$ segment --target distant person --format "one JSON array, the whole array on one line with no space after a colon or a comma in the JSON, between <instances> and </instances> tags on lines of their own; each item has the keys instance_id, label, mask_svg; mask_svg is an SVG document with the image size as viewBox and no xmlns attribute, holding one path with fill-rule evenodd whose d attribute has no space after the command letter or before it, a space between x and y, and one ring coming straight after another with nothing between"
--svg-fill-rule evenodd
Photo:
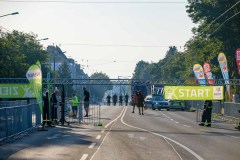
<instances>
[{"instance_id":1,"label":"distant person","mask_svg":"<svg viewBox=\"0 0 240 160\"><path fill-rule=\"evenodd\" d=\"M127 106L128 105L128 101L129 97L127 93L125 96L125 105Z\"/></svg>"},{"instance_id":2,"label":"distant person","mask_svg":"<svg viewBox=\"0 0 240 160\"><path fill-rule=\"evenodd\" d=\"M133 109L132 113L134 113L135 109L135 106L138 106L138 92L136 90L135 93L134 93L132 101Z\"/></svg>"},{"instance_id":3,"label":"distant person","mask_svg":"<svg viewBox=\"0 0 240 160\"><path fill-rule=\"evenodd\" d=\"M207 121L207 123L206 127L211 127L211 121L212 109L212 105L213 105L211 100L206 100L204 104L204 108L202 116L202 122L198 125L204 126L206 121Z\"/></svg>"},{"instance_id":4,"label":"distant person","mask_svg":"<svg viewBox=\"0 0 240 160\"><path fill-rule=\"evenodd\" d=\"M113 105L116 106L117 101L117 97L116 92L113 96Z\"/></svg>"},{"instance_id":5,"label":"distant person","mask_svg":"<svg viewBox=\"0 0 240 160\"><path fill-rule=\"evenodd\" d=\"M119 106L122 106L123 104L123 98L122 94L120 94L119 99Z\"/></svg>"},{"instance_id":6,"label":"distant person","mask_svg":"<svg viewBox=\"0 0 240 160\"><path fill-rule=\"evenodd\" d=\"M83 117L88 117L89 109L89 104L90 94L84 86L83 88L84 94L82 95L84 95L83 99L85 112L85 116Z\"/></svg>"},{"instance_id":7,"label":"distant person","mask_svg":"<svg viewBox=\"0 0 240 160\"><path fill-rule=\"evenodd\" d=\"M59 92L59 91L56 87L55 89L51 96L51 103L52 101L51 110L51 117L52 121L57 121L58 120L57 113L58 103L57 96Z\"/></svg>"},{"instance_id":8,"label":"distant person","mask_svg":"<svg viewBox=\"0 0 240 160\"><path fill-rule=\"evenodd\" d=\"M43 106L43 127L47 121L48 126L49 124L50 126L49 119L50 121L49 116L49 96L48 92L46 92L43 98L44 105Z\"/></svg>"},{"instance_id":9,"label":"distant person","mask_svg":"<svg viewBox=\"0 0 240 160\"><path fill-rule=\"evenodd\" d=\"M143 111L144 107L144 97L141 92L142 91L138 91L137 95L138 93L138 105L139 113L140 115L144 115Z\"/></svg>"},{"instance_id":10,"label":"distant person","mask_svg":"<svg viewBox=\"0 0 240 160\"><path fill-rule=\"evenodd\" d=\"M77 114L77 110L79 102L78 103L78 98L74 92L72 95L72 110L73 116L76 116Z\"/></svg>"},{"instance_id":11,"label":"distant person","mask_svg":"<svg viewBox=\"0 0 240 160\"><path fill-rule=\"evenodd\" d=\"M107 105L110 106L111 100L111 96L109 94L107 97Z\"/></svg>"}]
</instances>

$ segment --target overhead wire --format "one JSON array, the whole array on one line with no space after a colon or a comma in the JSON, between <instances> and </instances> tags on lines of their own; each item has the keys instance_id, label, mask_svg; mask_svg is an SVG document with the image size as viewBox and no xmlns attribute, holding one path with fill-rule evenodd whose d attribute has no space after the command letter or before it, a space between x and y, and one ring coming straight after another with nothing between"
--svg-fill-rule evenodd
<instances>
[{"instance_id":1,"label":"overhead wire","mask_svg":"<svg viewBox=\"0 0 240 160\"><path fill-rule=\"evenodd\" d=\"M136 4L155 4L159 3L160 5L160 3L165 4L181 4L186 3L188 2L180 1L181 2L177 1L75 1L69 0L71 1L63 0L55 0L57 1L51 0L42 1L40 0L0 0L0 2L17 2L21 3L22 2L41 3L80 3L84 4L82 3L91 4L89 3L96 4L118 4L116 3L121 4L127 3Z\"/></svg>"}]
</instances>

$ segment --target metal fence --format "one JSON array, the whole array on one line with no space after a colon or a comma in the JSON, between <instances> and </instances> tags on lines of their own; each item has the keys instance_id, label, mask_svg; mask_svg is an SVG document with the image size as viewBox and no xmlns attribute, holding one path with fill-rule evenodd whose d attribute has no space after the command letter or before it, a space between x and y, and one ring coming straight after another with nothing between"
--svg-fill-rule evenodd
<instances>
[{"instance_id":1,"label":"metal fence","mask_svg":"<svg viewBox=\"0 0 240 160\"><path fill-rule=\"evenodd\" d=\"M67 102L65 107L66 115L65 117L67 122L72 123L90 124L97 125L101 124L101 105L99 104L90 104L89 106L88 117L85 117L85 111L83 103L79 103L77 107L77 112L76 117L73 113L72 107L72 103L69 103Z\"/></svg>"},{"instance_id":2,"label":"metal fence","mask_svg":"<svg viewBox=\"0 0 240 160\"><path fill-rule=\"evenodd\" d=\"M11 107L4 107L0 108L0 140L2 140L28 130L32 128L41 124L41 116L39 106L37 103L33 103L33 104L26 105L22 105Z\"/></svg>"},{"instance_id":3,"label":"metal fence","mask_svg":"<svg viewBox=\"0 0 240 160\"><path fill-rule=\"evenodd\" d=\"M7 107L17 106L22 105L27 105L27 100L18 100L14 101L0 101L0 108Z\"/></svg>"}]
</instances>

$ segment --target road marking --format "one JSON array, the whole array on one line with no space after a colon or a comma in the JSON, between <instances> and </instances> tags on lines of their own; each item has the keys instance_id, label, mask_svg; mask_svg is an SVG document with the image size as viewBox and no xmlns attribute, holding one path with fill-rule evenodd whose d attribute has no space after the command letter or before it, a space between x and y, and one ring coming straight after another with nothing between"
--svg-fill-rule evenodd
<instances>
[{"instance_id":1,"label":"road marking","mask_svg":"<svg viewBox=\"0 0 240 160\"><path fill-rule=\"evenodd\" d=\"M101 137L101 135L99 135L95 138L98 139L102 138Z\"/></svg>"},{"instance_id":2,"label":"road marking","mask_svg":"<svg viewBox=\"0 0 240 160\"><path fill-rule=\"evenodd\" d=\"M101 133L104 133L105 131L105 129L101 130Z\"/></svg>"},{"instance_id":3,"label":"road marking","mask_svg":"<svg viewBox=\"0 0 240 160\"><path fill-rule=\"evenodd\" d=\"M93 143L87 148L95 148L93 147L97 144L95 143Z\"/></svg>"},{"instance_id":4,"label":"road marking","mask_svg":"<svg viewBox=\"0 0 240 160\"><path fill-rule=\"evenodd\" d=\"M169 119L172 121L173 121L173 119Z\"/></svg>"},{"instance_id":5,"label":"road marking","mask_svg":"<svg viewBox=\"0 0 240 160\"><path fill-rule=\"evenodd\" d=\"M94 154L93 153L92 157L89 159L92 160L96 154L100 149L108 135L112 129L115 124L117 119L113 120L115 121L113 125L112 125L103 139L101 143ZM125 109L126 108L128 107L126 106L125 106L120 114L121 115ZM119 115L118 118L120 117Z\"/></svg>"},{"instance_id":6,"label":"road marking","mask_svg":"<svg viewBox=\"0 0 240 160\"><path fill-rule=\"evenodd\" d=\"M110 121L107 125L106 124L104 128L106 128L114 122L119 118L120 118L124 110L124 107L123 109L118 117L117 116L114 120Z\"/></svg>"},{"instance_id":7,"label":"road marking","mask_svg":"<svg viewBox=\"0 0 240 160\"><path fill-rule=\"evenodd\" d=\"M61 134L56 134L51 137L45 137L48 139L54 139L59 137L60 135Z\"/></svg>"},{"instance_id":8,"label":"road marking","mask_svg":"<svg viewBox=\"0 0 240 160\"><path fill-rule=\"evenodd\" d=\"M128 138L134 138L134 134L132 133L127 135L130 137Z\"/></svg>"},{"instance_id":9,"label":"road marking","mask_svg":"<svg viewBox=\"0 0 240 160\"><path fill-rule=\"evenodd\" d=\"M165 138L163 139L171 146L174 151L178 156L180 159L181 160L183 160L179 153L178 153L172 144L168 142L169 141Z\"/></svg>"},{"instance_id":10,"label":"road marking","mask_svg":"<svg viewBox=\"0 0 240 160\"><path fill-rule=\"evenodd\" d=\"M225 134L223 134L223 135L237 139L239 138L237 137Z\"/></svg>"},{"instance_id":11,"label":"road marking","mask_svg":"<svg viewBox=\"0 0 240 160\"><path fill-rule=\"evenodd\" d=\"M141 141L145 140L146 139L148 138L144 137L135 137L133 133L130 133L128 134L129 138L133 138L138 139Z\"/></svg>"},{"instance_id":12,"label":"road marking","mask_svg":"<svg viewBox=\"0 0 240 160\"><path fill-rule=\"evenodd\" d=\"M88 156L88 154L83 154L83 155L80 160L86 160Z\"/></svg>"},{"instance_id":13,"label":"road marking","mask_svg":"<svg viewBox=\"0 0 240 160\"><path fill-rule=\"evenodd\" d=\"M179 124L179 122L175 121L175 123Z\"/></svg>"},{"instance_id":14,"label":"road marking","mask_svg":"<svg viewBox=\"0 0 240 160\"><path fill-rule=\"evenodd\" d=\"M190 128L192 126L184 125L183 126Z\"/></svg>"},{"instance_id":15,"label":"road marking","mask_svg":"<svg viewBox=\"0 0 240 160\"><path fill-rule=\"evenodd\" d=\"M178 145L190 153L194 156L199 160L204 160L202 157L187 147L180 143L172 139L157 133L141 128L133 126L128 124L123 121L123 118L125 115L127 108L126 108L121 118L121 122L127 126L133 128L143 131L147 132L152 134L166 139Z\"/></svg>"}]
</instances>

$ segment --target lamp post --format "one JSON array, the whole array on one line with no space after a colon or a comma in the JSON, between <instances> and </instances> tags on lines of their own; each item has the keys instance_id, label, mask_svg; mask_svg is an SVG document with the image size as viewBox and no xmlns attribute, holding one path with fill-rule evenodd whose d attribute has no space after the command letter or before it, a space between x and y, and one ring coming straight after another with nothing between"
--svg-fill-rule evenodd
<instances>
[{"instance_id":1,"label":"lamp post","mask_svg":"<svg viewBox=\"0 0 240 160\"><path fill-rule=\"evenodd\" d=\"M41 39L36 40L38 41L48 40L50 38L45 38Z\"/></svg>"},{"instance_id":2,"label":"lamp post","mask_svg":"<svg viewBox=\"0 0 240 160\"><path fill-rule=\"evenodd\" d=\"M0 16L1 17L5 17L6 16L20 14L17 12L12 12L14 13L7 14Z\"/></svg>"}]
</instances>

